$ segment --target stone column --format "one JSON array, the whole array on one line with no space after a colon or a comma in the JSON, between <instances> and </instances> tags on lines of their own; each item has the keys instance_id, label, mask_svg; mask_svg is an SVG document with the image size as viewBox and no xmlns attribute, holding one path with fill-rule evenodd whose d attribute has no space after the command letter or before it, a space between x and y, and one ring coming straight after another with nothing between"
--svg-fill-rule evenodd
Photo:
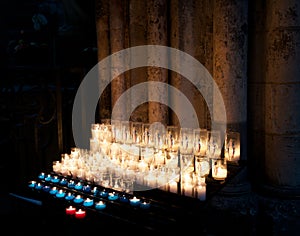
<instances>
[{"instance_id":1,"label":"stone column","mask_svg":"<svg viewBox=\"0 0 300 236\"><path fill-rule=\"evenodd\" d=\"M129 3L129 35L130 47L138 46L147 44L147 17L145 17L147 14L147 2L138 0L131 0ZM142 68L137 68L130 70L130 77L131 87L139 83L146 82L147 80L147 68L141 67ZM148 122L148 104L140 104L137 108L131 107L136 109L134 111L131 115L131 119L134 121L140 121L145 123ZM136 93L132 91L131 96L131 100L135 99ZM148 91L144 91L146 95Z\"/></svg>"},{"instance_id":2,"label":"stone column","mask_svg":"<svg viewBox=\"0 0 300 236\"><path fill-rule=\"evenodd\" d=\"M300 3L296 0L275 0L266 2L264 18L265 26L263 37L265 40L264 48L265 48L264 54L258 54L255 58L263 57L264 62L264 66L260 73L261 78L253 78L252 101L252 111L262 124L257 123L253 128L253 135L257 131L260 135L253 138L253 149L262 146L258 151L254 153L256 159L254 163L258 164L260 173L256 177L256 182L259 186L263 185L262 190L286 196L299 196L300 190L300 174L299 170L300 162L300 82L300 69L299 65L300 57ZM257 64L255 68L260 68Z\"/></svg>"},{"instance_id":3,"label":"stone column","mask_svg":"<svg viewBox=\"0 0 300 236\"><path fill-rule=\"evenodd\" d=\"M243 162L247 160L247 80L248 24L248 0L242 0L238 1L230 0L215 0L213 14L213 77L219 88L225 105L227 121L226 127L227 131L232 130L240 133L241 141L241 154L240 158ZM238 213L244 210L246 214L251 214L251 208L255 206L255 198L251 194L250 182L248 178L248 171L247 166L239 171L234 178L228 179L225 187L221 190L221 194L213 197L212 204L216 207L220 207L220 209L230 209ZM214 115L218 116L218 110L214 108ZM247 210L243 209L247 206Z\"/></svg>"},{"instance_id":4,"label":"stone column","mask_svg":"<svg viewBox=\"0 0 300 236\"><path fill-rule=\"evenodd\" d=\"M109 5L108 1L104 0L95 0L95 12L97 43L97 56L99 62L108 56L110 52L109 35ZM99 99L98 115L99 119L106 118L110 117L111 113L111 88L110 83L101 95ZM106 74L99 70L99 86L101 86L101 79L107 79Z\"/></svg>"},{"instance_id":5,"label":"stone column","mask_svg":"<svg viewBox=\"0 0 300 236\"><path fill-rule=\"evenodd\" d=\"M213 61L213 77L218 86L223 98L226 110L227 120L227 130L231 130L240 132L241 142L241 159L245 160L247 159L246 152L247 144L246 140L247 135L246 131L247 113L247 49L248 43L247 39L248 35L248 1L246 0L235 1L231 0L214 0L213 21L213 48L214 52ZM214 114L218 114L219 110L214 110Z\"/></svg>"},{"instance_id":6,"label":"stone column","mask_svg":"<svg viewBox=\"0 0 300 236\"><path fill-rule=\"evenodd\" d=\"M125 33L124 8L125 8L123 0L110 0L110 12L109 16L110 16L109 20L110 24L110 38L111 52L112 54L122 50L125 48ZM126 90L126 82L125 77L123 72L112 80L111 85L111 98L112 110L116 102L120 97ZM130 101L127 99L122 100L122 105L118 107L114 114L115 115L114 119L123 120L125 119L124 115L126 114L126 109L128 109L130 105ZM114 57L114 60L111 61L111 66L112 74L118 74L121 70L126 62L123 61L121 57L119 58Z\"/></svg>"},{"instance_id":7,"label":"stone column","mask_svg":"<svg viewBox=\"0 0 300 236\"><path fill-rule=\"evenodd\" d=\"M158 45L162 45L167 46L168 37L167 24L167 9L168 5L166 0L148 0L147 3L148 23L148 27L147 38L148 44ZM148 93L149 109L148 114L150 123L159 122L165 125L168 124L168 92L165 87L158 90L148 88ZM164 83L168 83L168 73L167 69L160 68L154 67L148 67L148 81L156 81ZM167 55L160 55L160 58L157 58L157 60L168 60ZM160 101L165 101L164 104L159 103L150 101L156 100L158 97Z\"/></svg>"}]
</instances>

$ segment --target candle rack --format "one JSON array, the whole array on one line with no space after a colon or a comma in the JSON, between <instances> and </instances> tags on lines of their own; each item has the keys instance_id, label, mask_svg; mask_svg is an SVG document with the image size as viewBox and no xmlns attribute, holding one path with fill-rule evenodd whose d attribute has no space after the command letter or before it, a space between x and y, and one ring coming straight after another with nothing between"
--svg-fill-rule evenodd
<instances>
[{"instance_id":1,"label":"candle rack","mask_svg":"<svg viewBox=\"0 0 300 236\"><path fill-rule=\"evenodd\" d=\"M195 220L205 217L208 201L223 188L227 181L217 181L209 175L205 178L206 188L206 196L205 200L195 197L191 197L157 188L151 190L126 192L120 191L102 186L90 181L69 175L62 175L52 171L43 178L38 177L28 183L27 189L30 193L42 199L42 201L50 205L52 204L54 208L64 211L71 205L78 209L86 211L87 219L98 218L110 219L148 231L163 232L166 226L171 226L175 229L179 227L176 223L187 218ZM228 180L236 175L244 165L228 165ZM59 198L54 194L50 194L50 190L55 187L57 192L62 191L66 193L65 197ZM141 200L139 204L130 204L130 199L135 197ZM106 206L100 209L95 207L95 204L101 200ZM93 204L89 206L84 205L84 200L88 198L93 200ZM110 201L108 196L113 192L119 197ZM89 186L89 188L83 188L75 189L75 185L80 182L82 186ZM79 203L75 203L74 200L79 194L83 200ZM51 181L54 176L61 181ZM66 200L69 193L74 197ZM140 204L147 201L147 206ZM74 183L69 186L68 183ZM180 183L177 183L179 187L180 189ZM36 188L39 184L40 188Z\"/></svg>"}]
</instances>

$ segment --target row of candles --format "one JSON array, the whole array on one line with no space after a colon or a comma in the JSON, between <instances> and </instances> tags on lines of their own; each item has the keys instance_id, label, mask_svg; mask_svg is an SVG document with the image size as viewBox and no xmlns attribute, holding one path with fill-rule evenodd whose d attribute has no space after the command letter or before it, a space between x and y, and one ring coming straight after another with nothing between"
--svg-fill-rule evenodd
<instances>
[{"instance_id":1,"label":"row of candles","mask_svg":"<svg viewBox=\"0 0 300 236\"><path fill-rule=\"evenodd\" d=\"M221 157L221 133L218 131L212 131L205 129L179 128L175 126L163 126L158 123L150 124L145 124L141 122L110 121L99 124L92 124L91 131L92 135L90 139L90 150L84 150L75 147L71 149L71 153L63 153L60 161L53 162L53 171L65 175L71 175L75 177L93 181L98 184L103 186L121 191L131 192L137 184L141 190L152 188L159 188L173 192L181 193L187 196L197 196L198 198L205 199L204 191L206 191L205 177L209 175L210 171L212 176L215 180L224 180L227 176L227 162L238 162L240 155L240 141L238 132L227 132L225 135L224 157ZM180 180L180 186L177 184Z\"/></svg>"},{"instance_id":2,"label":"row of candles","mask_svg":"<svg viewBox=\"0 0 300 236\"><path fill-rule=\"evenodd\" d=\"M38 177L39 181L33 180L29 182L28 187L35 190L45 192L58 199L62 199L66 200L70 204L75 203L75 207L71 205L66 209L66 215L73 215L77 218L85 218L86 212L84 209L93 207L97 210L104 210L106 207L109 201L118 201L122 203L129 203L129 205L143 209L147 209L150 208L150 201L146 199L141 199L131 194L127 194L108 190L97 186L92 187L92 186L88 184L84 184L80 181L75 182L75 180L71 179L67 179L63 177L60 177L57 175L41 173Z\"/></svg>"}]
</instances>

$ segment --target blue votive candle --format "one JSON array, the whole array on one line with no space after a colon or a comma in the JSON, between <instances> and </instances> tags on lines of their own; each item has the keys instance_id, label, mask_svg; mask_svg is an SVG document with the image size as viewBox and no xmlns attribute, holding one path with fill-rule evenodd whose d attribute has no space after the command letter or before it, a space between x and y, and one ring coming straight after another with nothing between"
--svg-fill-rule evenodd
<instances>
[{"instance_id":1,"label":"blue votive candle","mask_svg":"<svg viewBox=\"0 0 300 236\"><path fill-rule=\"evenodd\" d=\"M66 178L62 178L60 182L61 185L67 185L68 182Z\"/></svg>"},{"instance_id":2,"label":"blue votive candle","mask_svg":"<svg viewBox=\"0 0 300 236\"><path fill-rule=\"evenodd\" d=\"M118 199L118 194L114 192L110 192L108 195L108 200L114 201Z\"/></svg>"},{"instance_id":3,"label":"blue votive candle","mask_svg":"<svg viewBox=\"0 0 300 236\"><path fill-rule=\"evenodd\" d=\"M98 210L102 210L106 208L106 204L102 201L101 200L95 204L95 208Z\"/></svg>"},{"instance_id":4,"label":"blue votive candle","mask_svg":"<svg viewBox=\"0 0 300 236\"><path fill-rule=\"evenodd\" d=\"M150 207L150 202L144 201L143 200L140 204L140 208L145 209L151 208Z\"/></svg>"},{"instance_id":5,"label":"blue votive candle","mask_svg":"<svg viewBox=\"0 0 300 236\"><path fill-rule=\"evenodd\" d=\"M28 186L31 188L35 188L36 184L36 181L30 181Z\"/></svg>"},{"instance_id":6,"label":"blue votive candle","mask_svg":"<svg viewBox=\"0 0 300 236\"><path fill-rule=\"evenodd\" d=\"M36 191L37 190L41 190L43 186L41 183L37 183L35 186Z\"/></svg>"},{"instance_id":7,"label":"blue votive candle","mask_svg":"<svg viewBox=\"0 0 300 236\"><path fill-rule=\"evenodd\" d=\"M50 174L49 174L45 177L45 181L51 181L52 178Z\"/></svg>"},{"instance_id":8,"label":"blue votive candle","mask_svg":"<svg viewBox=\"0 0 300 236\"><path fill-rule=\"evenodd\" d=\"M73 202L79 204L83 202L84 201L82 197L80 196L82 195L77 195L73 200Z\"/></svg>"},{"instance_id":9,"label":"blue votive candle","mask_svg":"<svg viewBox=\"0 0 300 236\"><path fill-rule=\"evenodd\" d=\"M58 176L54 176L53 178L52 176L51 182L54 183L59 183L60 181L59 177Z\"/></svg>"},{"instance_id":10,"label":"blue votive candle","mask_svg":"<svg viewBox=\"0 0 300 236\"><path fill-rule=\"evenodd\" d=\"M71 201L76 197L70 192L65 196L65 200L70 201Z\"/></svg>"},{"instance_id":11,"label":"blue votive candle","mask_svg":"<svg viewBox=\"0 0 300 236\"><path fill-rule=\"evenodd\" d=\"M75 183L74 180L70 180L68 184L68 187L72 189L75 187Z\"/></svg>"},{"instance_id":12,"label":"blue votive candle","mask_svg":"<svg viewBox=\"0 0 300 236\"><path fill-rule=\"evenodd\" d=\"M81 182L79 182L74 186L75 190L82 190L83 186L82 186Z\"/></svg>"},{"instance_id":13,"label":"blue votive candle","mask_svg":"<svg viewBox=\"0 0 300 236\"><path fill-rule=\"evenodd\" d=\"M140 199L135 197L135 196L128 201L130 201L130 205L135 206L141 205L140 204Z\"/></svg>"},{"instance_id":14,"label":"blue votive candle","mask_svg":"<svg viewBox=\"0 0 300 236\"><path fill-rule=\"evenodd\" d=\"M122 202L129 202L129 199L125 196L127 195L124 195L120 196L119 200Z\"/></svg>"},{"instance_id":15,"label":"blue votive candle","mask_svg":"<svg viewBox=\"0 0 300 236\"><path fill-rule=\"evenodd\" d=\"M48 192L52 195L54 195L58 192L57 187L52 187L52 189Z\"/></svg>"},{"instance_id":16,"label":"blue votive candle","mask_svg":"<svg viewBox=\"0 0 300 236\"><path fill-rule=\"evenodd\" d=\"M60 189L56 194L55 196L58 198L64 198L66 193L65 194L64 190Z\"/></svg>"},{"instance_id":17,"label":"blue votive candle","mask_svg":"<svg viewBox=\"0 0 300 236\"><path fill-rule=\"evenodd\" d=\"M83 205L87 207L91 207L94 203L95 202L91 199L90 198L86 198L83 203Z\"/></svg>"},{"instance_id":18,"label":"blue votive candle","mask_svg":"<svg viewBox=\"0 0 300 236\"><path fill-rule=\"evenodd\" d=\"M91 188L90 185L84 185L83 187L83 191L88 193L91 192Z\"/></svg>"},{"instance_id":19,"label":"blue votive candle","mask_svg":"<svg viewBox=\"0 0 300 236\"><path fill-rule=\"evenodd\" d=\"M43 172L39 174L38 178L40 179L44 179L45 177L45 172L44 174Z\"/></svg>"},{"instance_id":20,"label":"blue votive candle","mask_svg":"<svg viewBox=\"0 0 300 236\"><path fill-rule=\"evenodd\" d=\"M108 192L104 189L105 190L102 190L99 194L100 197L104 197L104 198L108 196Z\"/></svg>"},{"instance_id":21,"label":"blue votive candle","mask_svg":"<svg viewBox=\"0 0 300 236\"><path fill-rule=\"evenodd\" d=\"M49 192L51 188L49 185L47 185L43 187L43 191L45 192Z\"/></svg>"}]
</instances>

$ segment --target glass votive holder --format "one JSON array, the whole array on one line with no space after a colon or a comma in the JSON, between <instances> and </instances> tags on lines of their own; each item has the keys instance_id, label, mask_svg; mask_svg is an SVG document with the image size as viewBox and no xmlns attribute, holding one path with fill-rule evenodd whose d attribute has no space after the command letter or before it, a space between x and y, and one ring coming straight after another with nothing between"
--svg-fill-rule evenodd
<instances>
[{"instance_id":1,"label":"glass votive holder","mask_svg":"<svg viewBox=\"0 0 300 236\"><path fill-rule=\"evenodd\" d=\"M240 134L239 132L229 131L226 133L225 142L224 155L226 160L232 162L238 162L240 159Z\"/></svg>"},{"instance_id":2,"label":"glass votive holder","mask_svg":"<svg viewBox=\"0 0 300 236\"><path fill-rule=\"evenodd\" d=\"M193 129L191 128L186 128L184 127L180 129L179 144L179 149L181 154L193 154L193 143L194 145L193 138Z\"/></svg>"},{"instance_id":3,"label":"glass votive holder","mask_svg":"<svg viewBox=\"0 0 300 236\"><path fill-rule=\"evenodd\" d=\"M209 175L210 169L210 160L205 156L197 156L199 157L195 157L195 173L198 175L196 176L204 177Z\"/></svg>"},{"instance_id":4,"label":"glass votive holder","mask_svg":"<svg viewBox=\"0 0 300 236\"><path fill-rule=\"evenodd\" d=\"M165 143L167 150L167 151L172 152L177 152L179 147L179 140L180 128L177 126L170 125L166 127L168 128L167 129Z\"/></svg>"},{"instance_id":5,"label":"glass votive holder","mask_svg":"<svg viewBox=\"0 0 300 236\"><path fill-rule=\"evenodd\" d=\"M212 159L212 177L216 180L223 180L227 178L227 164L225 159L221 158L217 159Z\"/></svg>"},{"instance_id":6,"label":"glass votive holder","mask_svg":"<svg viewBox=\"0 0 300 236\"><path fill-rule=\"evenodd\" d=\"M201 201L205 201L206 199L206 184L204 183L201 184L196 186L195 190L196 192L196 197Z\"/></svg>"}]
</instances>

